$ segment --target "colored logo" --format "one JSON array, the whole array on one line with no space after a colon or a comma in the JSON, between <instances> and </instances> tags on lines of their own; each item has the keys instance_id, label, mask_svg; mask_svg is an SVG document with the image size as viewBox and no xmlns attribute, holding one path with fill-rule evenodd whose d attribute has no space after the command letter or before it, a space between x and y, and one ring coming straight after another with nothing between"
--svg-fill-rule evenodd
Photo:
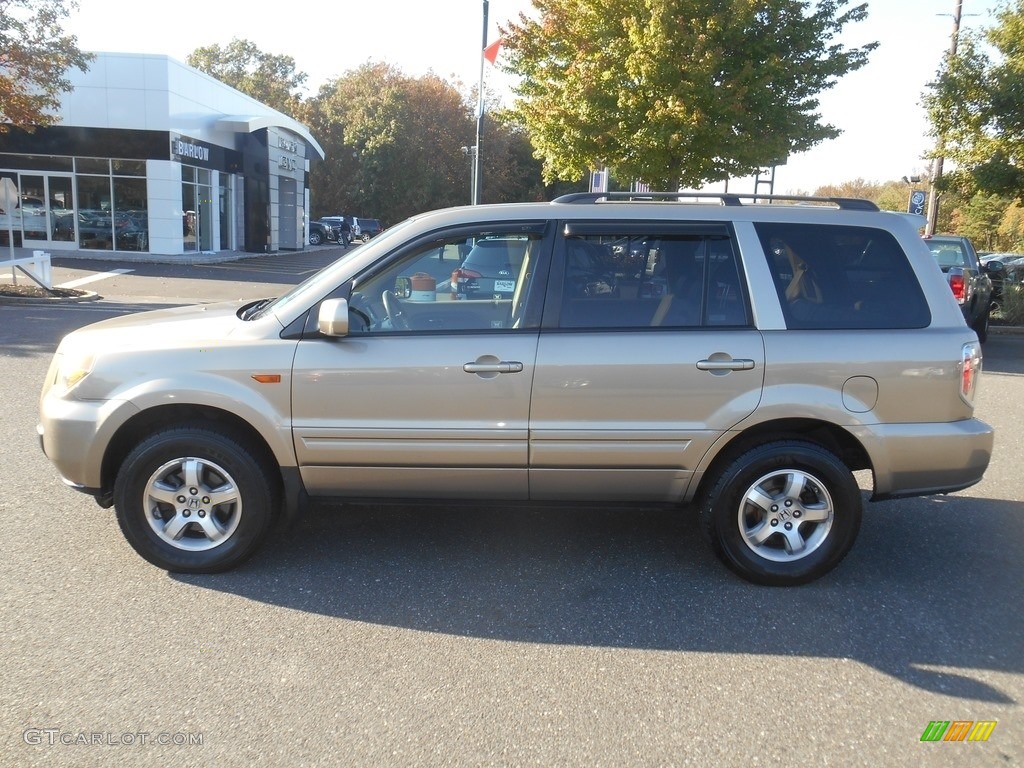
<instances>
[{"instance_id":1,"label":"colored logo","mask_svg":"<svg viewBox=\"0 0 1024 768\"><path fill-rule=\"evenodd\" d=\"M983 742L988 740L997 724L997 721L930 721L920 738L921 742L936 742L940 741L953 742Z\"/></svg>"}]
</instances>

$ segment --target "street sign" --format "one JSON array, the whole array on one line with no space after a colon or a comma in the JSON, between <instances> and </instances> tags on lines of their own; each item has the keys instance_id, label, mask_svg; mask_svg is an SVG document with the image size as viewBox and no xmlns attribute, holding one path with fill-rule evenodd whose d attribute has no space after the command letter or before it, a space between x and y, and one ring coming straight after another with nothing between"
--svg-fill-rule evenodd
<instances>
[{"instance_id":1,"label":"street sign","mask_svg":"<svg viewBox=\"0 0 1024 768\"><path fill-rule=\"evenodd\" d=\"M910 194L907 212L918 215L924 215L925 207L927 196L926 192L922 190L913 190Z\"/></svg>"}]
</instances>

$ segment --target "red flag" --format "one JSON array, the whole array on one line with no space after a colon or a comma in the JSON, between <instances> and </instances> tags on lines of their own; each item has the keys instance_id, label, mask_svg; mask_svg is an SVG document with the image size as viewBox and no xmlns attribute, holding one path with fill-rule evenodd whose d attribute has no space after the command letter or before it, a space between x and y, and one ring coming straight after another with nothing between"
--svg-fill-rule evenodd
<instances>
[{"instance_id":1,"label":"red flag","mask_svg":"<svg viewBox=\"0 0 1024 768\"><path fill-rule=\"evenodd\" d=\"M484 58L491 63L494 64L498 55L499 50L503 40L499 38L499 39L484 49L483 54Z\"/></svg>"}]
</instances>

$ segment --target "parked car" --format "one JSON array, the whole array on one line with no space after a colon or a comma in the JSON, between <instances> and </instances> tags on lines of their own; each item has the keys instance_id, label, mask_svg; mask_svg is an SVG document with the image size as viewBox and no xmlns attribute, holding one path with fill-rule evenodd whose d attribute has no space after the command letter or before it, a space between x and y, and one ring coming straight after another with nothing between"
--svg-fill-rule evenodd
<instances>
[{"instance_id":1,"label":"parked car","mask_svg":"<svg viewBox=\"0 0 1024 768\"><path fill-rule=\"evenodd\" d=\"M547 203L463 207L422 214L398 225L276 298L167 309L108 319L72 332L61 340L41 390L40 445L66 483L111 507L129 544L149 562L173 572L208 573L233 568L253 554L309 499L615 505L627 516L632 505L662 505L696 515L716 557L741 577L761 584L800 585L831 571L852 548L861 524L863 501L952 492L978 483L990 462L994 432L974 415L982 352L911 218L859 200L722 194L688 203L677 194L578 193ZM522 243L514 292L452 301L442 257L468 241Z\"/></svg>"},{"instance_id":2,"label":"parked car","mask_svg":"<svg viewBox=\"0 0 1024 768\"><path fill-rule=\"evenodd\" d=\"M384 230L379 220L370 218L357 217L353 217L352 224L352 230L353 238L357 238L366 241L379 234Z\"/></svg>"},{"instance_id":3,"label":"parked car","mask_svg":"<svg viewBox=\"0 0 1024 768\"><path fill-rule=\"evenodd\" d=\"M526 235L518 238L486 237L475 242L459 267L453 271L450 280L450 291L458 298L511 298L515 292L517 281L529 242Z\"/></svg>"},{"instance_id":4,"label":"parked car","mask_svg":"<svg viewBox=\"0 0 1024 768\"><path fill-rule=\"evenodd\" d=\"M946 235L925 236L928 247L946 278L955 298L960 306L965 320L970 327L974 329L983 344L987 340L993 296L993 285L989 274L1000 270L990 262L987 266L981 264L970 240L965 237Z\"/></svg>"},{"instance_id":5,"label":"parked car","mask_svg":"<svg viewBox=\"0 0 1024 768\"><path fill-rule=\"evenodd\" d=\"M1014 265L1024 259L1024 253L989 253L980 257L982 267L988 275L988 279L992 282L992 309L1002 304L1002 289L1009 279L1010 283L1020 283L1019 279L1015 281L1012 272L1016 273Z\"/></svg>"},{"instance_id":6,"label":"parked car","mask_svg":"<svg viewBox=\"0 0 1024 768\"><path fill-rule=\"evenodd\" d=\"M336 242L338 238L338 234L331 226L320 221L309 221L309 243L312 245L319 245L328 242Z\"/></svg>"},{"instance_id":7,"label":"parked car","mask_svg":"<svg viewBox=\"0 0 1024 768\"><path fill-rule=\"evenodd\" d=\"M335 234L335 239L340 243L347 245L351 244L352 240L352 217L340 216L324 216L318 220L331 227Z\"/></svg>"}]
</instances>

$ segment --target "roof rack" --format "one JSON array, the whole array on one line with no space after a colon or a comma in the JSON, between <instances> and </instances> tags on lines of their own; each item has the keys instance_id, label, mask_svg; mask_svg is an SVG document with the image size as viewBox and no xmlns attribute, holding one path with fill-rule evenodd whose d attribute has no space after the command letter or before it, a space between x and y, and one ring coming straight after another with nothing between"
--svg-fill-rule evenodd
<instances>
[{"instance_id":1,"label":"roof rack","mask_svg":"<svg viewBox=\"0 0 1024 768\"><path fill-rule=\"evenodd\" d=\"M726 206L744 206L744 201L759 202L828 203L844 210L869 211L879 211L878 206L871 201L857 198L790 195L769 195L749 193L665 192L580 192L563 195L554 199L551 203L574 204L621 201L647 202L658 201L682 201L696 198L701 199L716 199Z\"/></svg>"}]
</instances>

